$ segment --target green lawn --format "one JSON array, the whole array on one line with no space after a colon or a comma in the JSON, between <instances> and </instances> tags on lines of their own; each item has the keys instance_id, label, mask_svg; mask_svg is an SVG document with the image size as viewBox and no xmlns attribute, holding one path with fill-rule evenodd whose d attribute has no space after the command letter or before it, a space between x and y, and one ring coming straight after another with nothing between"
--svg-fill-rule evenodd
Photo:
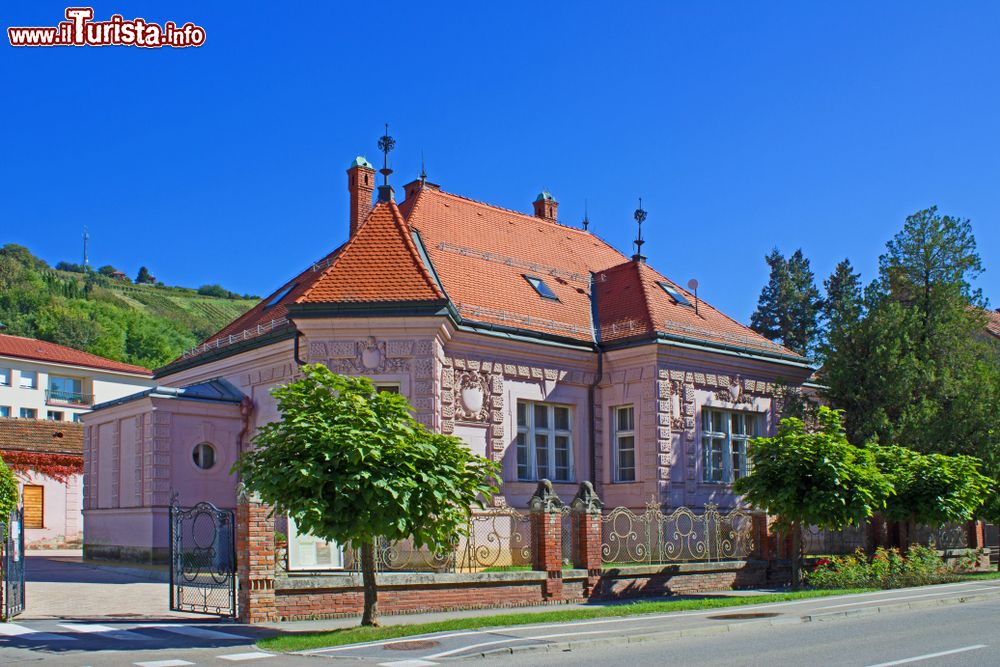
<instances>
[{"instance_id":1,"label":"green lawn","mask_svg":"<svg viewBox=\"0 0 1000 667\"><path fill-rule=\"evenodd\" d=\"M407 625L388 625L376 628L358 627L330 631L290 633L264 639L258 642L259 648L276 651L297 651L362 642L382 640L435 632L568 621L601 617L616 617L741 606L871 591L869 589L834 589L756 595L741 597L722 597L638 602L583 609L554 609L550 611L527 613L511 613L487 616L451 619L437 622Z\"/></svg>"}]
</instances>

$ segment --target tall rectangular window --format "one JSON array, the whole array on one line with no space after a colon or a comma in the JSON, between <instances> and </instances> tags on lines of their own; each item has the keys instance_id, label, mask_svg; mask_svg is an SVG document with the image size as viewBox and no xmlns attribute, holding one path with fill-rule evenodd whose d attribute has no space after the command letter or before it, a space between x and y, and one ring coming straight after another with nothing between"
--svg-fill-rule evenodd
<instances>
[{"instance_id":1,"label":"tall rectangular window","mask_svg":"<svg viewBox=\"0 0 1000 667\"><path fill-rule=\"evenodd\" d=\"M36 371L28 371L22 370L20 373L20 388L25 389L37 389L38 383L38 376Z\"/></svg>"},{"instance_id":2,"label":"tall rectangular window","mask_svg":"<svg viewBox=\"0 0 1000 667\"><path fill-rule=\"evenodd\" d=\"M0 368L0 386L11 386L11 368Z\"/></svg>"},{"instance_id":3,"label":"tall rectangular window","mask_svg":"<svg viewBox=\"0 0 1000 667\"><path fill-rule=\"evenodd\" d=\"M573 481L572 421L570 408L566 406L520 401L517 405L517 479L523 481L549 479L553 481Z\"/></svg>"},{"instance_id":4,"label":"tall rectangular window","mask_svg":"<svg viewBox=\"0 0 1000 667\"><path fill-rule=\"evenodd\" d=\"M85 404L89 403L89 397L84 396L83 391L83 381L77 378L54 376L49 376L47 400L60 403L79 404Z\"/></svg>"},{"instance_id":5,"label":"tall rectangular window","mask_svg":"<svg viewBox=\"0 0 1000 667\"><path fill-rule=\"evenodd\" d=\"M614 466L614 481L619 482L632 482L636 480L635 424L634 419L634 407L630 405L614 408L614 450L613 454Z\"/></svg>"},{"instance_id":6,"label":"tall rectangular window","mask_svg":"<svg viewBox=\"0 0 1000 667\"><path fill-rule=\"evenodd\" d=\"M702 444L703 478L704 482L729 483L749 474L749 463L747 455L747 442L758 435L760 415L754 413L736 412L705 408L702 411Z\"/></svg>"}]
</instances>

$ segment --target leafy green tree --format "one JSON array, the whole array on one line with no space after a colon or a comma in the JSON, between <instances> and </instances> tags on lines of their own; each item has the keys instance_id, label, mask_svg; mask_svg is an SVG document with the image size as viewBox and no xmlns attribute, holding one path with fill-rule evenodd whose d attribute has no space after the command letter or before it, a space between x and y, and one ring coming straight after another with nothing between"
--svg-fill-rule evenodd
<instances>
[{"instance_id":1,"label":"leafy green tree","mask_svg":"<svg viewBox=\"0 0 1000 667\"><path fill-rule=\"evenodd\" d=\"M994 486L993 480L980 473L982 463L978 459L963 455L922 454L899 446L873 446L877 466L893 485L894 491L884 511L887 520L907 522L912 536L913 527L918 524L935 526L951 522L962 522L972 520L982 508Z\"/></svg>"},{"instance_id":2,"label":"leafy green tree","mask_svg":"<svg viewBox=\"0 0 1000 667\"><path fill-rule=\"evenodd\" d=\"M466 529L472 507L484 505L499 483L497 464L475 454L456 437L432 433L414 419L406 399L398 394L377 392L369 379L340 376L321 365L304 365L299 380L273 390L282 419L263 426L254 440L254 449L243 455L234 467L245 485L279 513L288 513L301 529L319 538L360 548L365 604L362 625L377 625L377 591L375 577L375 544L380 538L395 541L411 537L416 545L449 550Z\"/></svg>"},{"instance_id":3,"label":"leafy green tree","mask_svg":"<svg viewBox=\"0 0 1000 667\"><path fill-rule=\"evenodd\" d=\"M750 327L762 335L804 355L810 354L813 350L817 333L819 309L822 303L808 259L804 255L801 249L796 250L787 260L776 248L764 258L770 268L769 280L761 292L756 310L751 317Z\"/></svg>"},{"instance_id":4,"label":"leafy green tree","mask_svg":"<svg viewBox=\"0 0 1000 667\"><path fill-rule=\"evenodd\" d=\"M887 245L887 251L880 259L879 277L865 291L863 314L855 323L847 322L838 340L831 339L824 358L823 379L826 396L833 406L846 410L848 437L857 445L874 439L923 452L975 455L988 463L998 459L1000 439L1000 365L982 334L985 324L980 293L971 286L982 269L969 221L940 215L934 207L908 217L901 231Z\"/></svg>"},{"instance_id":5,"label":"leafy green tree","mask_svg":"<svg viewBox=\"0 0 1000 667\"><path fill-rule=\"evenodd\" d=\"M113 265L105 265L98 268L97 272L101 275L109 277L119 271Z\"/></svg>"},{"instance_id":6,"label":"leafy green tree","mask_svg":"<svg viewBox=\"0 0 1000 667\"><path fill-rule=\"evenodd\" d=\"M146 266L141 266L136 277L135 282L138 284L145 284L155 282Z\"/></svg>"},{"instance_id":7,"label":"leafy green tree","mask_svg":"<svg viewBox=\"0 0 1000 667\"><path fill-rule=\"evenodd\" d=\"M778 526L793 535L793 560L792 577L793 587L799 588L801 580L801 530L803 526L814 525L827 530L838 530L871 517L874 512L882 509L893 490L892 484L877 468L873 452L855 447L849 443L843 430L841 413L822 405L816 413L817 430L808 432L803 421L793 416L780 421L777 436L753 439L747 449L754 466L749 475L736 481L733 488L752 506L778 518Z\"/></svg>"},{"instance_id":8,"label":"leafy green tree","mask_svg":"<svg viewBox=\"0 0 1000 667\"><path fill-rule=\"evenodd\" d=\"M19 505L18 484L14 474L4 461L0 457L0 523L6 523L10 513ZM0 537L5 536L0 533Z\"/></svg>"}]
</instances>

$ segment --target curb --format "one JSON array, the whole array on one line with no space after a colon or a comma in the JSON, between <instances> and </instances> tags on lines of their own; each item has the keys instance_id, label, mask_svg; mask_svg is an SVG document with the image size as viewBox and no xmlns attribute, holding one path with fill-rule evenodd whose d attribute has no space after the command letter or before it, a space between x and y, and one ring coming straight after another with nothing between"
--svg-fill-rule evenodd
<instances>
[{"instance_id":1,"label":"curb","mask_svg":"<svg viewBox=\"0 0 1000 667\"><path fill-rule=\"evenodd\" d=\"M453 659L483 658L534 652L564 652L588 647L609 646L621 646L679 638L711 636L757 628L832 621L901 611L992 600L1000 597L1000 590L994 593L985 593L933 600L880 605L865 609L848 610L823 614L813 614L761 621L750 621L692 629L655 631L621 637L611 637L519 646L513 646L457 656Z\"/></svg>"}]
</instances>

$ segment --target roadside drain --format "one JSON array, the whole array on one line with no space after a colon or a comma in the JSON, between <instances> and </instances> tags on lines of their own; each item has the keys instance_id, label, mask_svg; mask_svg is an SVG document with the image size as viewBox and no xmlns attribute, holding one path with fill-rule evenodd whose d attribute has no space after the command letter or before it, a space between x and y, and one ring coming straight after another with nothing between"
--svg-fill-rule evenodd
<instances>
[{"instance_id":1,"label":"roadside drain","mask_svg":"<svg viewBox=\"0 0 1000 667\"><path fill-rule=\"evenodd\" d=\"M402 641L384 645L384 649L400 651L422 650L438 647L441 642L429 640L415 640L413 641Z\"/></svg>"},{"instance_id":2,"label":"roadside drain","mask_svg":"<svg viewBox=\"0 0 1000 667\"><path fill-rule=\"evenodd\" d=\"M761 612L751 613L737 613L707 616L706 619L715 620L749 620L775 617L780 615L780 613L768 612Z\"/></svg>"}]
</instances>

